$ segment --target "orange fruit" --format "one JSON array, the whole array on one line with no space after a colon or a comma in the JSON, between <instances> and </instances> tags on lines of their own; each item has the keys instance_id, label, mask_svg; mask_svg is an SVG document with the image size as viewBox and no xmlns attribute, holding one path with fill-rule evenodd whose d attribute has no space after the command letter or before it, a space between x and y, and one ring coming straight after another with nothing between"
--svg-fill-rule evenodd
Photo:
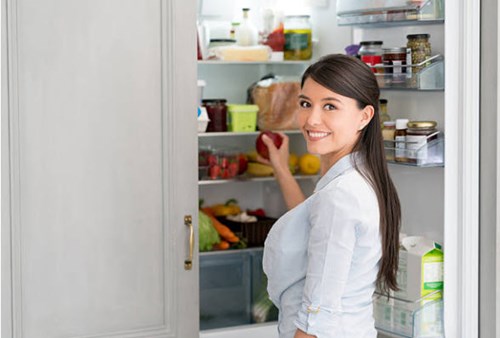
<instances>
[{"instance_id":1,"label":"orange fruit","mask_svg":"<svg viewBox=\"0 0 500 338\"><path fill-rule=\"evenodd\" d=\"M318 173L320 169L321 165L320 160L318 156L311 154L307 153L300 156L298 164L301 173L307 175L314 175Z\"/></svg>"}]
</instances>

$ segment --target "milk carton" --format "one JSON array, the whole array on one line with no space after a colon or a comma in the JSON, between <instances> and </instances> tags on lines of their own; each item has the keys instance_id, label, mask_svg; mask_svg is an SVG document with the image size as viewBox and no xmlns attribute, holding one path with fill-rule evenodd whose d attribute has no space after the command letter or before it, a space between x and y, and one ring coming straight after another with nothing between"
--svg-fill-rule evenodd
<instances>
[{"instance_id":1,"label":"milk carton","mask_svg":"<svg viewBox=\"0 0 500 338\"><path fill-rule=\"evenodd\" d=\"M419 236L408 236L401 239L401 246L399 254L399 266L397 278L398 286L400 290L394 293L394 297L410 301L415 301L437 290L443 290L443 281L444 257L441 245L429 239ZM441 297L441 293L436 293L436 297L426 297L426 301L432 300Z\"/></svg>"}]
</instances>

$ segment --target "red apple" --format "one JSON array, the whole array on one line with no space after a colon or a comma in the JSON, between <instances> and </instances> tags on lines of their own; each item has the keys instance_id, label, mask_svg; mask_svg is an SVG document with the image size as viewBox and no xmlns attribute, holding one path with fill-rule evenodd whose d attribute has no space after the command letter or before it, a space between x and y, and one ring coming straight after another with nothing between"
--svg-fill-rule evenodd
<instances>
[{"instance_id":1,"label":"red apple","mask_svg":"<svg viewBox=\"0 0 500 338\"><path fill-rule=\"evenodd\" d=\"M263 134L264 135L268 136L271 140L273 140L275 146L278 148L281 146L283 139L279 134L271 132L272 131L264 131L259 134L259 135L256 140L256 150L260 156L261 156L266 159L269 159L269 152L268 148L265 144L262 139Z\"/></svg>"}]
</instances>

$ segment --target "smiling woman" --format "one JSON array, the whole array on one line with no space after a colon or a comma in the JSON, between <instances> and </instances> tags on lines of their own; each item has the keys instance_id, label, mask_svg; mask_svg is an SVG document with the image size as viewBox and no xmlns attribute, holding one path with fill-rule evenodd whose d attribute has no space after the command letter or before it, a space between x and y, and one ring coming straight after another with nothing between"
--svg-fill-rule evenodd
<instances>
[{"instance_id":1,"label":"smiling woman","mask_svg":"<svg viewBox=\"0 0 500 338\"><path fill-rule=\"evenodd\" d=\"M268 290L271 299L281 312L278 327L280 338L316 337L321 338L345 338L356 337L373 338L377 336L372 315L372 296L376 286L383 292L396 289L400 211L399 198L388 172L383 148L378 109L379 89L374 75L366 65L357 59L342 55L328 55L309 67L303 75L300 94L298 98L299 109L297 120L307 144L308 152L321 156L322 176L317 185L314 194L306 200L289 171L283 170L288 156L287 137L279 149L275 147L270 139L263 139L269 149L270 160L287 203L291 210L276 222L266 240L263 263L268 279Z\"/></svg>"}]
</instances>

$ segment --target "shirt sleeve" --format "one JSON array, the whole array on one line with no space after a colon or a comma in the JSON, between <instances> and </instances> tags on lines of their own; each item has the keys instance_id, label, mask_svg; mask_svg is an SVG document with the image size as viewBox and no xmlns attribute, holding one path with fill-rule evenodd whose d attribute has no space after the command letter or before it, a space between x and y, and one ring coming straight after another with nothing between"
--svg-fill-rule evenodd
<instances>
[{"instance_id":1,"label":"shirt sleeve","mask_svg":"<svg viewBox=\"0 0 500 338\"><path fill-rule=\"evenodd\" d=\"M310 215L310 235L308 245L308 264L302 303L295 325L303 331L311 335L315 335L319 338L333 338L339 336L340 324L340 314L342 310L341 300L349 275L353 253L357 237L359 202L354 192L341 184L319 191L316 200L311 204Z\"/></svg>"}]
</instances>

